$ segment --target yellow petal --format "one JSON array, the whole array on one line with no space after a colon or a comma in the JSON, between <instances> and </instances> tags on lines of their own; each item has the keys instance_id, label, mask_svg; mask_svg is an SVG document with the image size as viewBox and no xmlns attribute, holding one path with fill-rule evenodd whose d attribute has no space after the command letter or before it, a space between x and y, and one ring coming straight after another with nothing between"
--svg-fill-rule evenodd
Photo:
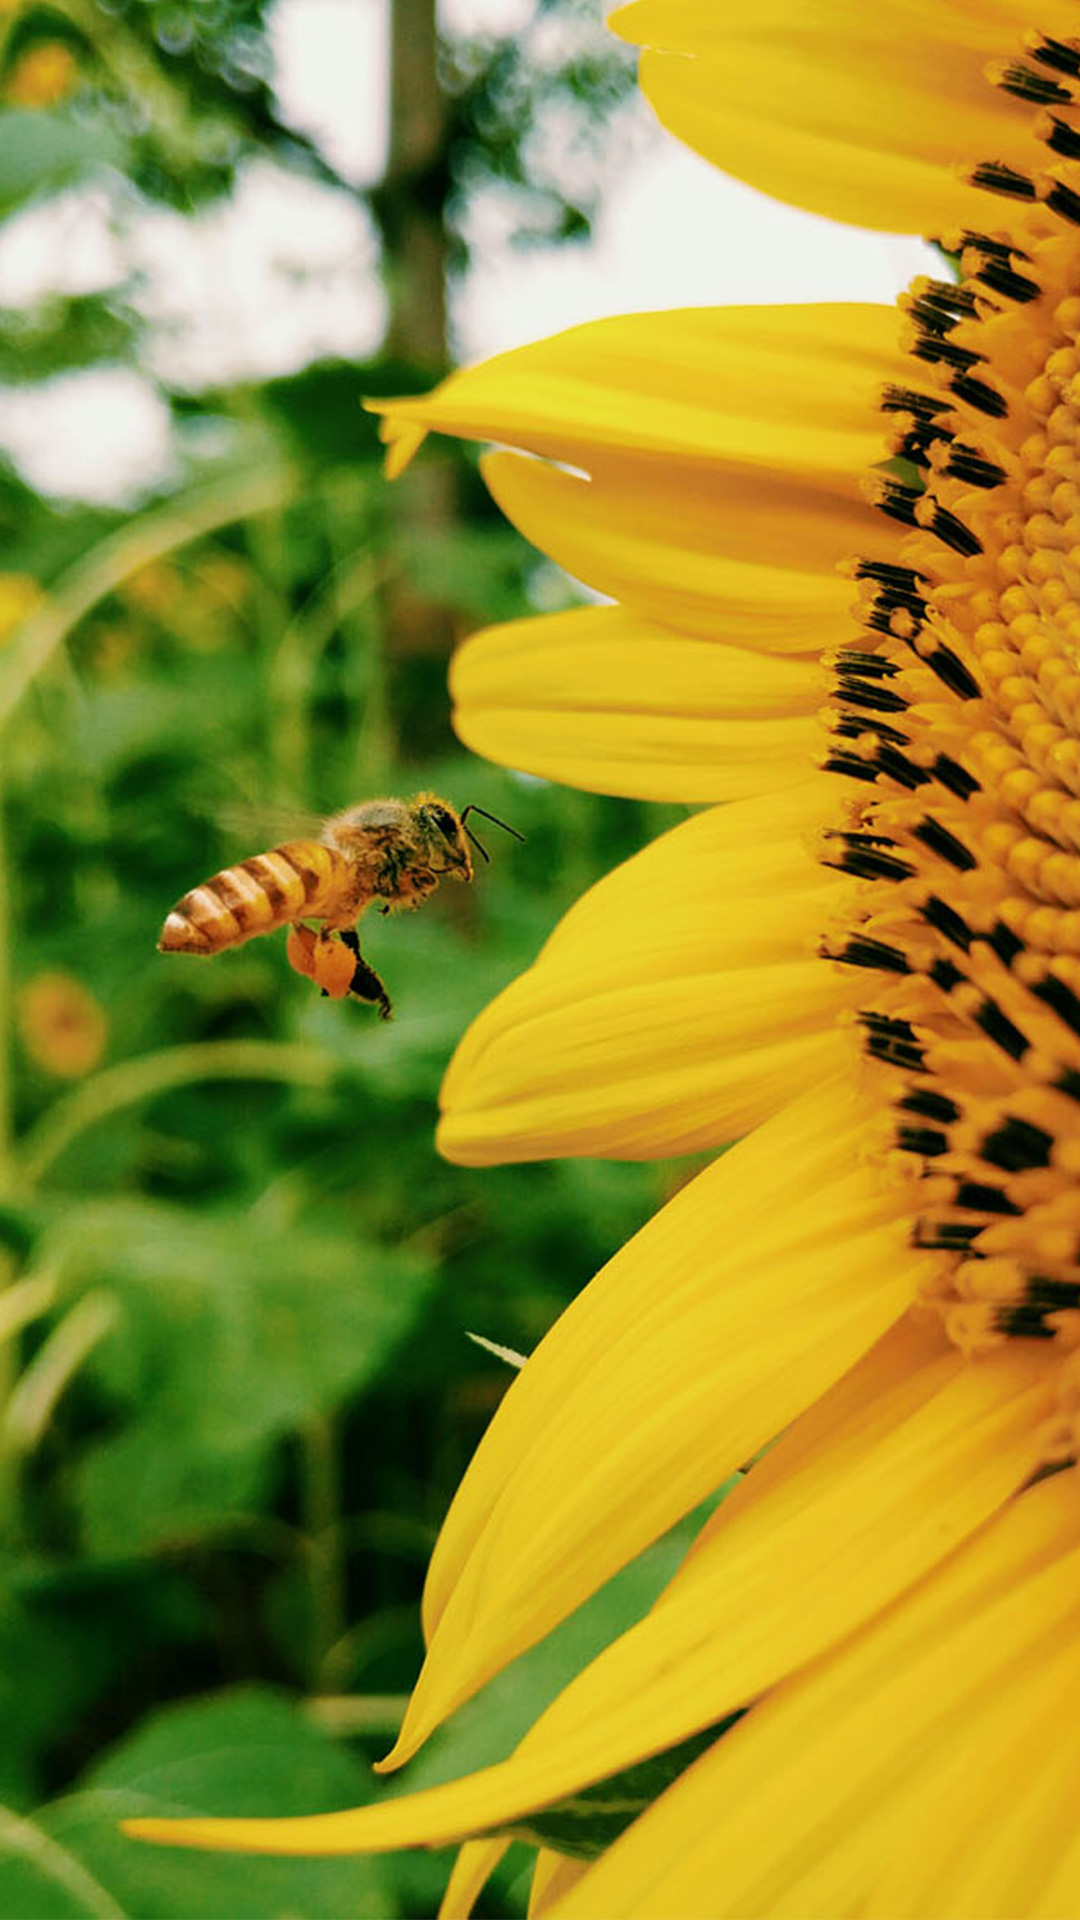
<instances>
[{"instance_id":1,"label":"yellow petal","mask_svg":"<svg viewBox=\"0 0 1080 1920\"><path fill-rule=\"evenodd\" d=\"M383 435L413 448L425 428L502 442L580 470L577 474L505 458L487 462L484 470L505 512L576 575L655 618L716 638L782 651L807 652L828 644L852 597L834 566L851 552L892 550L901 534L870 511L858 487L863 471L884 456L878 390L905 375L894 312L855 304L643 314L591 323L456 374L425 398L371 403L387 415Z\"/></svg>"},{"instance_id":2,"label":"yellow petal","mask_svg":"<svg viewBox=\"0 0 1080 1920\"><path fill-rule=\"evenodd\" d=\"M667 476L672 468L741 470L744 476L781 474L812 484L826 474L842 484L881 456L881 425L876 402L881 383L901 376L906 363L897 346L898 318L889 306L834 304L677 310L613 317L570 329L453 374L427 396L367 403L386 417L388 437L408 427L500 442L594 471L627 456L651 463Z\"/></svg>"},{"instance_id":3,"label":"yellow petal","mask_svg":"<svg viewBox=\"0 0 1080 1920\"><path fill-rule=\"evenodd\" d=\"M782 1153L791 1171L780 1191L781 1258L784 1232L799 1235L798 1207L823 1181L832 1191L853 1150L852 1134L862 1123L862 1107L854 1088L830 1100L830 1117L840 1134L837 1157L831 1160L810 1101L782 1113L756 1136L742 1141L720 1163L683 1190L612 1259L553 1326L505 1396L470 1465L444 1523L429 1566L424 1597L424 1631L429 1641L492 1507L510 1475L547 1425L556 1420L564 1392L577 1392L628 1321L653 1302L653 1272L677 1268L692 1300L698 1236L708 1239L717 1214L732 1224L722 1246L712 1242L708 1268L719 1258L729 1276L741 1273L746 1312L754 1310L753 1281L734 1236L736 1227L759 1231L763 1194L767 1215L773 1207L776 1155ZM740 1428L731 1460L721 1456L712 1486L755 1450ZM568 919L588 914L592 897L587 894ZM842 1075L848 1058L839 1046L836 1066ZM620 875L612 875L600 887L616 885Z\"/></svg>"},{"instance_id":4,"label":"yellow petal","mask_svg":"<svg viewBox=\"0 0 1080 1920\"><path fill-rule=\"evenodd\" d=\"M468 1842L459 1852L440 1904L438 1920L468 1920L477 1899L511 1843L506 1838Z\"/></svg>"},{"instance_id":5,"label":"yellow petal","mask_svg":"<svg viewBox=\"0 0 1080 1920\"><path fill-rule=\"evenodd\" d=\"M725 474L666 474L659 490L650 474L629 462L590 479L511 453L485 456L481 470L497 504L523 535L577 578L653 620L711 640L783 653L821 653L848 623L853 591L836 570L844 556L870 551L886 559L896 552L902 530L872 513L862 496L761 480L738 486Z\"/></svg>"},{"instance_id":6,"label":"yellow petal","mask_svg":"<svg viewBox=\"0 0 1080 1920\"><path fill-rule=\"evenodd\" d=\"M921 1879L917 1855L928 1826L905 1819L913 1781L947 1774L939 1760L967 1758L976 1782L1007 1761L1008 1744L1037 1705L1048 1734L1056 1718L1069 1743L1080 1695L1076 1645L1080 1619L1080 1568L1074 1486L1049 1481L1025 1494L868 1630L767 1699L682 1777L557 1906L558 1920L589 1915L692 1916L694 1920L792 1920L808 1914L861 1913L883 1866L902 1851L913 1858L916 1883ZM1013 1884L1016 1905L1002 1904L1000 1887L980 1916L1027 1914L1026 1893L1042 1864L1032 1857ZM958 1912L936 1887L931 1905L871 1907L875 1913L952 1916ZM937 1816L947 1826L951 1809L946 1803Z\"/></svg>"},{"instance_id":7,"label":"yellow petal","mask_svg":"<svg viewBox=\"0 0 1080 1920\"><path fill-rule=\"evenodd\" d=\"M899 1913L944 1920L1012 1920L1015 1915L1059 1917L1080 1912L1075 1841L1076 1782L1080 1772L1080 1662L1074 1635L1065 1647L1026 1650L996 1686L983 1688L958 1725L937 1728L933 1755L924 1755L908 1780L891 1788L891 1824L905 1840L917 1831L920 1843L882 1845L885 1809L877 1800L866 1823L862 1849L878 1851L870 1881L877 1882L863 1910L867 1920L891 1920ZM818 1874L822 1879L833 1863L824 1862Z\"/></svg>"},{"instance_id":8,"label":"yellow petal","mask_svg":"<svg viewBox=\"0 0 1080 1920\"><path fill-rule=\"evenodd\" d=\"M659 838L598 881L569 909L547 940L539 960L558 954L585 960L591 940L610 953L613 927L649 947L667 942L667 929L699 923L697 915L706 914L719 956L732 965L748 964L773 952L786 960L806 953L804 941L773 930L760 938L752 915L779 890L794 898L848 884L820 864L817 839L835 820L836 786L834 775L820 773L798 786L698 814ZM709 873L709 888L671 885L675 873L692 881L694 868ZM643 902L663 901L663 912L643 912ZM713 915L712 896L721 896L726 905Z\"/></svg>"},{"instance_id":9,"label":"yellow petal","mask_svg":"<svg viewBox=\"0 0 1080 1920\"><path fill-rule=\"evenodd\" d=\"M623 984L624 968L614 954L610 965L586 973L551 967L536 982L527 974L483 1013L470 1032L471 1066L456 1068L436 1143L446 1159L472 1166L573 1156L647 1159L693 1152L728 1142L746 1133L827 1071L835 1057L831 1027L851 1004L851 984L816 960L725 972L706 963L698 974L669 974L644 984Z\"/></svg>"},{"instance_id":10,"label":"yellow petal","mask_svg":"<svg viewBox=\"0 0 1080 1920\"><path fill-rule=\"evenodd\" d=\"M906 1711L895 1723L905 1732L917 1702L933 1702L937 1671L924 1687L911 1687L905 1647L938 1645L935 1612L962 1626L994 1577L1006 1586L1019 1559L1044 1560L1055 1538L1039 1520L1052 1489L1075 1539L1074 1488L1045 1483L1003 1515L1004 1534L988 1528L972 1554L941 1563L1026 1480L1037 1454L1035 1427L1047 1410L1045 1354L1008 1352L971 1367L935 1333L901 1326L806 1417L811 1465L801 1470L800 1421L733 1495L750 1527L731 1530L721 1557L703 1548L644 1621L583 1672L547 1711L511 1759L473 1776L381 1805L298 1819L137 1820L124 1823L130 1835L173 1844L258 1852L338 1854L444 1842L513 1822L706 1724L844 1638L935 1566L940 1572L861 1641L873 1676L892 1678ZM796 1724L773 1739L773 1700L754 1711L699 1768L753 1735L749 1761L737 1776L740 1807L766 1831L745 1850L751 1866L773 1857L785 1814L758 1816L778 1746L792 1803L832 1776L805 1767L804 1755L829 1726L834 1693L858 1699L859 1679L847 1686L847 1646L775 1698L780 1711L793 1701ZM1019 1621L993 1614L978 1643L983 1662L1029 1644L1022 1622L1031 1618L1035 1638L1045 1632L1050 1609L1076 1612L1076 1573L1054 1565L1033 1609L1019 1608ZM644 1820L592 1871L622 1866ZM692 1769L647 1817L654 1821L698 1774ZM683 1832L701 1837L700 1809L686 1822L674 1802ZM810 1685L838 1674L823 1704ZM720 1803L712 1796L708 1839L715 1832ZM762 1723L770 1765L758 1765ZM949 1647L942 1673L953 1673L956 1653ZM835 1459L822 1437L834 1427ZM667 1914L684 1910L677 1901L654 1910ZM665 1829L661 1863L673 1858ZM750 1492L767 1473L765 1496ZM783 1511L772 1526L778 1492Z\"/></svg>"},{"instance_id":11,"label":"yellow petal","mask_svg":"<svg viewBox=\"0 0 1080 1920\"><path fill-rule=\"evenodd\" d=\"M908 1224L875 1173L858 1163L866 1116L851 1086L848 1073L762 1128L676 1196L612 1261L556 1324L510 1388L456 1496L431 1565L424 1605L429 1655L390 1764L399 1764L446 1714L695 1504L850 1365L901 1310L924 1264L907 1247Z\"/></svg>"},{"instance_id":12,"label":"yellow petal","mask_svg":"<svg viewBox=\"0 0 1080 1920\"><path fill-rule=\"evenodd\" d=\"M611 1770L626 1763L630 1746L666 1746L744 1704L857 1629L924 1575L1000 1506L1030 1476L1039 1454L1038 1426L1051 1406L1047 1355L1005 1352L976 1370L946 1346L939 1330L899 1325L795 1425L734 1492L652 1612L597 1659L556 1701L530 1737L554 1743L589 1725L602 1726Z\"/></svg>"},{"instance_id":13,"label":"yellow petal","mask_svg":"<svg viewBox=\"0 0 1080 1920\"><path fill-rule=\"evenodd\" d=\"M781 659L677 633L617 607L593 607L494 627L471 637L455 657L451 678L457 732L474 751L511 767L592 790L689 803L729 799L803 779L823 747L816 712L825 704L825 677L818 662Z\"/></svg>"},{"instance_id":14,"label":"yellow petal","mask_svg":"<svg viewBox=\"0 0 1080 1920\"><path fill-rule=\"evenodd\" d=\"M573 1888L588 1870L589 1862L559 1854L543 1847L538 1854L532 1879L527 1920L544 1920L558 1901Z\"/></svg>"},{"instance_id":15,"label":"yellow petal","mask_svg":"<svg viewBox=\"0 0 1080 1920\"><path fill-rule=\"evenodd\" d=\"M610 21L618 34L649 49L641 59L641 84L663 124L715 164L777 198L859 226L936 235L953 226L994 227L993 201L963 184L959 170L990 158L1029 173L1045 165L1045 150L1032 134L1033 111L992 86L984 74L988 61L1022 55L1021 35L1035 24L1045 33L1075 33L1075 12L1064 0L1051 0L1034 13L1026 0L906 0L874 10L859 0L768 0L750 9L734 0L633 0Z\"/></svg>"},{"instance_id":16,"label":"yellow petal","mask_svg":"<svg viewBox=\"0 0 1080 1920\"><path fill-rule=\"evenodd\" d=\"M760 820L778 823L784 816L776 796L705 814L664 836L579 904L531 969L486 1008L459 1045L444 1082L439 1147L449 1158L466 1164L583 1154L640 1159L728 1142L765 1118L829 1067L836 1019L853 1004L850 975L818 958L822 936L851 884L827 875L791 827L764 844L749 837ZM821 782L789 790L787 818L812 829L821 800Z\"/></svg>"}]
</instances>

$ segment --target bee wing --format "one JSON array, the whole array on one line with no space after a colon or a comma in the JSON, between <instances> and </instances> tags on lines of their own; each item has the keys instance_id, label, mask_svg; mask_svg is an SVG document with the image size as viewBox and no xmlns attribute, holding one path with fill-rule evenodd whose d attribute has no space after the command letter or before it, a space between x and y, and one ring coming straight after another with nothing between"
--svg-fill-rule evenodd
<instances>
[{"instance_id":1,"label":"bee wing","mask_svg":"<svg viewBox=\"0 0 1080 1920\"><path fill-rule=\"evenodd\" d=\"M287 841L302 839L320 840L326 817L311 809L285 804L238 800L207 807L205 811L223 837L248 851L273 847Z\"/></svg>"}]
</instances>

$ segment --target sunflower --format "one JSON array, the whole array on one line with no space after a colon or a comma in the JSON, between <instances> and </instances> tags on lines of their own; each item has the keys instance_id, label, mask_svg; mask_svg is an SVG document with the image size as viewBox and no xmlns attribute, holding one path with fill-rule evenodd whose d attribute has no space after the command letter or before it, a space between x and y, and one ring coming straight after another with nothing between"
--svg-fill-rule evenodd
<instances>
[{"instance_id":1,"label":"sunflower","mask_svg":"<svg viewBox=\"0 0 1080 1920\"><path fill-rule=\"evenodd\" d=\"M501 443L485 464L493 495L526 535L612 603L498 628L466 644L453 676L463 738L507 764L609 792L714 803L596 886L464 1039L444 1085L443 1150L467 1164L568 1153L644 1157L739 1143L681 1191L566 1311L515 1381L469 1469L436 1548L424 1604L428 1657L389 1766L403 1763L438 1723L741 1464L757 1457L653 1609L578 1676L501 1765L390 1805L301 1821L142 1822L147 1837L256 1850L339 1852L469 1837L446 1907L462 1913L511 1830L543 1835L532 1912L555 1916L1070 1916L1080 1911L1080 1503L1072 1473L1080 1437L1080 28L1074 0L756 0L633 0L616 29L644 45L642 85L667 127L757 188L838 219L931 236L952 265L916 281L895 311L852 306L655 314L593 324L455 376L430 396L386 409L393 463L403 464L431 428ZM609 1804L648 1757L668 1754L670 1785L594 1860L565 1845L574 1811Z\"/></svg>"}]
</instances>

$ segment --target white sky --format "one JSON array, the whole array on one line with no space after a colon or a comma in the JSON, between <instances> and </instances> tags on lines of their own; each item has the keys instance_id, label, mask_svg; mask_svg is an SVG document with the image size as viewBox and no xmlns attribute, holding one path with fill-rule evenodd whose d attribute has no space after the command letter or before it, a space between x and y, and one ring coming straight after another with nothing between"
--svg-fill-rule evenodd
<instances>
[{"instance_id":1,"label":"white sky","mask_svg":"<svg viewBox=\"0 0 1080 1920\"><path fill-rule=\"evenodd\" d=\"M147 289L141 302L156 324L153 362L161 376L190 387L286 372L326 353L365 357L377 350L385 317L375 241L365 213L341 193L258 164L247 172L231 202L191 221L161 211L116 225L104 194L67 195L0 226L0 304L24 304L50 288L84 292L139 272ZM504 211L494 199L473 209L476 263L453 315L458 355L469 360L606 314L683 305L836 299L888 301L930 258L921 241L863 233L784 207L721 175L659 130L642 102L626 161L608 195L591 243L524 252L506 244ZM151 386L125 370L60 378L45 388L0 391L0 439L34 485L67 497L126 502L169 473L169 415ZM387 0L279 0L272 24L281 117L315 139L339 173L361 185L380 176L386 139ZM533 0L443 0L445 24L456 30L527 30Z\"/></svg>"}]
</instances>

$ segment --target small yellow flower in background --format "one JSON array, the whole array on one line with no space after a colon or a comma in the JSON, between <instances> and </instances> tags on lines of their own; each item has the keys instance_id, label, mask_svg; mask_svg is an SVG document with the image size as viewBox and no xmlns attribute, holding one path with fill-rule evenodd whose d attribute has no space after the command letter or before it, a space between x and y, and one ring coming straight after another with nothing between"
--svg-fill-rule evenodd
<instances>
[{"instance_id":1,"label":"small yellow flower in background","mask_svg":"<svg viewBox=\"0 0 1080 1920\"><path fill-rule=\"evenodd\" d=\"M32 575L16 572L0 572L0 646L4 643L42 598L42 590L39 583Z\"/></svg>"},{"instance_id":2,"label":"small yellow flower in background","mask_svg":"<svg viewBox=\"0 0 1080 1920\"><path fill-rule=\"evenodd\" d=\"M237 618L242 616L250 598L251 578L250 568L238 557L221 551L202 554L190 571L160 562L147 563L128 578L123 591L127 604L168 630L175 640L197 650L211 650L227 640Z\"/></svg>"},{"instance_id":3,"label":"small yellow flower in background","mask_svg":"<svg viewBox=\"0 0 1080 1920\"><path fill-rule=\"evenodd\" d=\"M505 1763L391 1804L293 1821L135 1821L130 1831L177 1844L323 1854L469 1838L443 1911L464 1914L510 1832L544 1831L539 1815L649 1757L714 1730L684 1772L595 1860L539 1852L531 1912L560 1920L674 1916L1060 1919L1080 1912L1080 1485L1080 510L1080 18L1072 0L760 0L633 0L617 29L644 44L643 86L669 128L752 185L837 219L940 238L961 273L920 278L894 310L842 305L642 315L581 328L453 377L428 398L388 404L386 432L398 468L431 428L503 443L485 464L494 497L528 537L612 602L489 630L465 645L453 672L459 731L478 750L514 767L606 791L712 805L596 886L464 1039L444 1084L443 1150L470 1165L564 1153L649 1157L740 1143L673 1198L564 1314L509 1388L445 1521L424 1596L427 1659L388 1767L403 1764L441 1720L780 1433L713 1517L657 1606L571 1682Z\"/></svg>"},{"instance_id":4,"label":"small yellow flower in background","mask_svg":"<svg viewBox=\"0 0 1080 1920\"><path fill-rule=\"evenodd\" d=\"M221 603L232 612L238 612L246 606L251 596L252 576L250 567L239 557L222 551L200 557L197 567L197 581L208 599Z\"/></svg>"},{"instance_id":5,"label":"small yellow flower in background","mask_svg":"<svg viewBox=\"0 0 1080 1920\"><path fill-rule=\"evenodd\" d=\"M151 561L140 567L128 577L124 584L123 593L128 603L142 612L159 619L166 619L175 608L182 594L182 583L175 568L161 561Z\"/></svg>"},{"instance_id":6,"label":"small yellow flower in background","mask_svg":"<svg viewBox=\"0 0 1080 1920\"><path fill-rule=\"evenodd\" d=\"M105 680L123 678L138 659L140 642L139 637L133 626L114 621L106 625L93 628L87 649L87 657L95 672Z\"/></svg>"},{"instance_id":7,"label":"small yellow flower in background","mask_svg":"<svg viewBox=\"0 0 1080 1920\"><path fill-rule=\"evenodd\" d=\"M89 1073L101 1062L107 1042L107 1024L104 1012L90 991L74 976L60 971L38 974L18 994L18 1024L23 1046L30 1059L47 1072L59 1078L76 1079Z\"/></svg>"},{"instance_id":8,"label":"small yellow flower in background","mask_svg":"<svg viewBox=\"0 0 1080 1920\"><path fill-rule=\"evenodd\" d=\"M73 91L79 75L79 64L70 48L59 41L45 41L32 46L16 61L3 86L3 98L8 105L26 108L48 108L57 105Z\"/></svg>"}]
</instances>

